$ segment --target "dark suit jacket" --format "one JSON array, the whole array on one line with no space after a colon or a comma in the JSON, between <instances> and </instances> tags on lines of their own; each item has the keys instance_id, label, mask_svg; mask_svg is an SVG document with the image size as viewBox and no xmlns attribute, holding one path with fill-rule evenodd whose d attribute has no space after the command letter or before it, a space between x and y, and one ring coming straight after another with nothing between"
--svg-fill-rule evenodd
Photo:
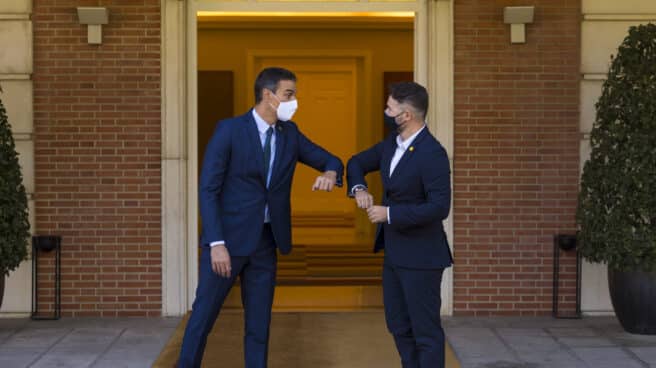
<instances>
[{"instance_id":1,"label":"dark suit jacket","mask_svg":"<svg viewBox=\"0 0 656 368\"><path fill-rule=\"evenodd\" d=\"M383 187L382 205L390 208L391 224L386 223L378 225L374 251L385 249L385 262L401 267L427 269L449 267L453 262L442 222L447 217L450 210L451 194L449 161L445 150L426 127L415 139L398 163L391 177L389 176L390 164L396 149L396 134L391 134L383 141L351 158L347 165L348 190L359 184L366 185L365 176L369 172L380 171Z\"/></svg>"},{"instance_id":2,"label":"dark suit jacket","mask_svg":"<svg viewBox=\"0 0 656 368\"><path fill-rule=\"evenodd\" d=\"M297 161L321 171L333 170L337 172L338 183L341 187L343 164L338 158L312 142L301 133L295 123L278 121L276 125L276 148L269 188L266 187L266 179L263 150L252 110L243 115L222 121L218 125L206 149L200 180L199 196L202 225L201 245L207 246L214 241L224 240L231 256L248 256L255 250L260 239L264 221L265 207L268 203L272 229L276 244L281 253L285 254L291 251L291 216L290 196L292 180Z\"/></svg>"}]
</instances>

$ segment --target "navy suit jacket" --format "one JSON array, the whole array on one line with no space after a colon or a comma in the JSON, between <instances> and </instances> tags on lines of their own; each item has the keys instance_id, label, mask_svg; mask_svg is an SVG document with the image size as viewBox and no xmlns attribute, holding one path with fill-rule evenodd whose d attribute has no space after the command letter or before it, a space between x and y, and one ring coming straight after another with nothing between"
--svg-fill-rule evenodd
<instances>
[{"instance_id":1,"label":"navy suit jacket","mask_svg":"<svg viewBox=\"0 0 656 368\"><path fill-rule=\"evenodd\" d=\"M359 184L366 185L365 176L369 172L380 171L383 187L382 206L389 206L391 223L378 224L374 252L385 248L385 263L401 267L423 269L444 268L452 265L452 257L442 223L449 215L451 199L450 172L448 157L445 150L426 127L416 138L400 159L391 177L389 175L390 165L396 149L396 134L391 134L383 141L351 158L347 165L348 190Z\"/></svg>"},{"instance_id":2,"label":"navy suit jacket","mask_svg":"<svg viewBox=\"0 0 656 368\"><path fill-rule=\"evenodd\" d=\"M295 123L278 121L276 125L276 148L269 187L267 189L263 149L252 110L243 115L220 121L206 148L200 180L199 196L202 225L201 245L206 246L215 241L224 240L231 256L247 256L254 252L261 238L265 213L265 206L268 205L272 229L276 244L281 253L285 254L291 252L291 216L290 195L293 175L298 161L320 171L333 170L337 172L337 185L341 186L343 171L343 165L340 159L312 142L301 133Z\"/></svg>"}]
</instances>

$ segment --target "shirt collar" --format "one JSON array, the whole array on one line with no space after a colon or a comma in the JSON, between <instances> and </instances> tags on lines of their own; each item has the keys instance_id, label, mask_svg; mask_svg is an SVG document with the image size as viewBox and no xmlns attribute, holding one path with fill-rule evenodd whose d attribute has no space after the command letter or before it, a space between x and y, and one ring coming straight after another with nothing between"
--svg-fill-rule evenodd
<instances>
[{"instance_id":1,"label":"shirt collar","mask_svg":"<svg viewBox=\"0 0 656 368\"><path fill-rule=\"evenodd\" d=\"M426 127L425 123L424 126L407 139L403 141L400 134L396 137L397 146L403 150L406 150L412 143L415 139Z\"/></svg>"},{"instance_id":2,"label":"shirt collar","mask_svg":"<svg viewBox=\"0 0 656 368\"><path fill-rule=\"evenodd\" d=\"M253 109L252 112L254 118L257 125L258 131L262 134L266 134L266 133L269 128L269 127L273 127L275 129L276 125L270 125L257 113L255 109Z\"/></svg>"}]
</instances>

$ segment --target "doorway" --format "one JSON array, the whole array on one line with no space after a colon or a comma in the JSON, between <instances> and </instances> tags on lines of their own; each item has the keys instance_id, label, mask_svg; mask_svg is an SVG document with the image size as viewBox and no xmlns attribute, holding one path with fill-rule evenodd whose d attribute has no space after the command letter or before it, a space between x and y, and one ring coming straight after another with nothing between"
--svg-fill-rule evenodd
<instances>
[{"instance_id":1,"label":"doorway","mask_svg":"<svg viewBox=\"0 0 656 368\"><path fill-rule=\"evenodd\" d=\"M294 71L297 76L299 109L293 119L306 136L342 159L345 164L352 155L380 141L386 133L382 119L388 84L396 79L413 80L414 17L372 16L343 15L337 16L286 15L282 16L207 16L198 18L198 158L201 169L205 146L218 120L247 112L254 104L253 85L257 73L265 67L278 66ZM292 190L292 213L293 249L291 255L278 257L278 286L274 308L278 310L320 310L378 308L382 306L381 287L382 254L372 254L375 227L345 194L345 187L331 193L311 192L310 187L318 173L300 163L296 170ZM380 199L380 180L373 173L368 179L376 196ZM228 306L240 306L237 286L227 302Z\"/></svg>"},{"instance_id":2,"label":"doorway","mask_svg":"<svg viewBox=\"0 0 656 368\"><path fill-rule=\"evenodd\" d=\"M453 109L453 36L453 0L388 2L383 1L335 2L322 1L301 3L285 1L253 2L241 2L214 0L183 2L176 0L162 0L162 140L162 311L165 316L181 316L191 308L197 283L198 215L197 191L198 159L198 71L203 70L198 62L200 50L198 44L199 18L205 16L235 16L320 14L320 16L378 14L400 15L414 17L413 64L414 79L427 87L431 96L428 125L453 159L454 114ZM442 314L450 315L453 309L453 276L451 268L444 273L442 293ZM449 241L453 238L453 211L444 224ZM364 291L352 298L368 298L372 295ZM326 298L344 299L343 295L337 292ZM238 106L240 97L235 95L234 106ZM246 81L234 78L235 85Z\"/></svg>"}]
</instances>

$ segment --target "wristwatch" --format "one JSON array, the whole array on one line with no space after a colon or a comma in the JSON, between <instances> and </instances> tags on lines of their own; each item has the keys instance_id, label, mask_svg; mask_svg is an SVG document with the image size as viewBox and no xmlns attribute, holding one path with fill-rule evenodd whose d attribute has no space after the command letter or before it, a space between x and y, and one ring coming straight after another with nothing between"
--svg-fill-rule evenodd
<instances>
[{"instance_id":1,"label":"wristwatch","mask_svg":"<svg viewBox=\"0 0 656 368\"><path fill-rule=\"evenodd\" d=\"M357 185L355 185L352 190L352 196L355 196L355 193L362 191L367 191L367 187L365 185L359 184Z\"/></svg>"}]
</instances>

